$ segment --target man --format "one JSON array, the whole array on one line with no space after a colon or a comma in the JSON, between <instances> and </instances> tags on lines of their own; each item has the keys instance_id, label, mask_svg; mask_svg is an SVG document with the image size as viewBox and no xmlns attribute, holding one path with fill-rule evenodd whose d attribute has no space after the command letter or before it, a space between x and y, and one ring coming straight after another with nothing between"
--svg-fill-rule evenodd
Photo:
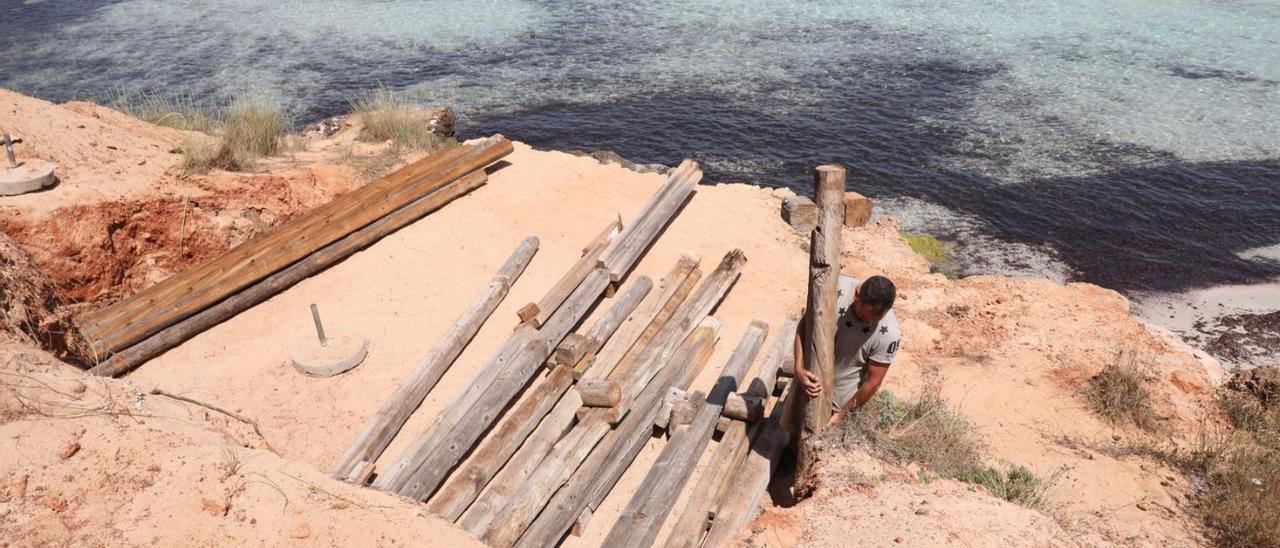
<instances>
[{"instance_id":1,"label":"man","mask_svg":"<svg viewBox=\"0 0 1280 548\"><path fill-rule=\"evenodd\" d=\"M878 390L900 347L901 334L898 322L892 310L896 295L896 288L892 281L882 276L872 276L859 286L855 278L840 276L837 297L837 329L836 333L832 424L838 423L851 412L871 399ZM795 345L795 377L802 389L811 397L819 397L824 387L816 374L805 370L800 334L798 330Z\"/></svg>"}]
</instances>

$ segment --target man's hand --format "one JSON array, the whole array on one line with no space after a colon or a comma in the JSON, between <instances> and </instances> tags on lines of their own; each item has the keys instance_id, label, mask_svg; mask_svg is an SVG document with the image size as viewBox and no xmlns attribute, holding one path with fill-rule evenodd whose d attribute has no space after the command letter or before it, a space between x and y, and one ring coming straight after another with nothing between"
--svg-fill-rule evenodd
<instances>
[{"instance_id":1,"label":"man's hand","mask_svg":"<svg viewBox=\"0 0 1280 548\"><path fill-rule=\"evenodd\" d=\"M797 368L796 373L796 377L805 393L811 398L815 398L821 395L823 387L817 376L804 369Z\"/></svg>"}]
</instances>

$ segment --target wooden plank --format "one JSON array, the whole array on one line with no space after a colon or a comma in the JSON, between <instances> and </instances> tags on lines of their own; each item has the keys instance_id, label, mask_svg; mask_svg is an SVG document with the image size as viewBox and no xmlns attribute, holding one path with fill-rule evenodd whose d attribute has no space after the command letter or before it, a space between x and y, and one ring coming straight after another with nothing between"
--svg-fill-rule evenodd
<instances>
[{"instance_id":1,"label":"wooden plank","mask_svg":"<svg viewBox=\"0 0 1280 548\"><path fill-rule=\"evenodd\" d=\"M680 491L688 480L711 437L727 396L736 390L762 346L768 329L768 325L757 320L752 322L708 395L706 403L687 429L675 435L662 451L604 542L605 546L631 548L646 547L653 544Z\"/></svg>"},{"instance_id":2,"label":"wooden plank","mask_svg":"<svg viewBox=\"0 0 1280 548\"><path fill-rule=\"evenodd\" d=\"M871 199L856 192L847 191L844 196L844 210L843 221L845 226L855 228L864 226L870 221L873 211L873 204Z\"/></svg>"},{"instance_id":3,"label":"wooden plank","mask_svg":"<svg viewBox=\"0 0 1280 548\"><path fill-rule=\"evenodd\" d=\"M621 399L621 391L617 383L606 379L586 379L577 384L576 388L584 406L593 407L612 407L618 405Z\"/></svg>"},{"instance_id":4,"label":"wooden plank","mask_svg":"<svg viewBox=\"0 0 1280 548\"><path fill-rule=\"evenodd\" d=\"M334 478L345 479L359 462L376 462L409 418L418 408L432 389L507 294L511 286L526 268L539 246L538 238L531 236L524 239L482 291L455 322L441 337L420 364L368 422L347 451L339 460L333 471Z\"/></svg>"},{"instance_id":5,"label":"wooden plank","mask_svg":"<svg viewBox=\"0 0 1280 548\"><path fill-rule=\"evenodd\" d=\"M671 353L687 333L721 301L740 274L747 260L742 250L735 249L726 254L719 265L687 300L673 314L671 320L663 324L654 336L652 342L638 354L633 366L622 372L619 378L623 393L623 402L630 401L650 380L669 358ZM626 412L625 407L616 407L610 413L611 420L617 422Z\"/></svg>"},{"instance_id":6,"label":"wooden plank","mask_svg":"<svg viewBox=\"0 0 1280 548\"><path fill-rule=\"evenodd\" d=\"M576 366L587 353L586 348L588 344L588 340L585 335L578 333L570 333L556 348L549 359L549 365L553 367L567 367L572 368Z\"/></svg>"},{"instance_id":7,"label":"wooden plank","mask_svg":"<svg viewBox=\"0 0 1280 548\"><path fill-rule=\"evenodd\" d=\"M661 396L652 401L647 400L652 393L642 394L636 405L637 412L631 414L614 430L608 433L580 468L554 496L521 538L518 545L532 547L549 546L557 543L586 510L595 510L650 438L652 422L662 402ZM671 387L686 388L699 373L713 352L720 327L719 321L708 321L696 328L676 351L671 360L672 375L678 379Z\"/></svg>"},{"instance_id":8,"label":"wooden plank","mask_svg":"<svg viewBox=\"0 0 1280 548\"><path fill-rule=\"evenodd\" d=\"M726 428L707 467L703 470L682 511L665 542L666 547L700 547L709 526L713 524L720 507L734 504L727 494L740 479L739 472L743 467L753 440L757 438L765 426L760 423L746 424L735 421ZM793 355L795 333L799 318L788 317L775 335L769 351L761 361L755 377L749 386L739 393L749 398L764 397L766 403L773 390L779 372L788 355ZM732 396L726 402L724 415L729 416L729 405L734 401ZM724 544L708 544L708 546L719 546Z\"/></svg>"},{"instance_id":9,"label":"wooden plank","mask_svg":"<svg viewBox=\"0 0 1280 548\"><path fill-rule=\"evenodd\" d=\"M448 184L501 158L513 150L511 143L504 138L495 138L465 148L455 160L443 164L434 172L392 185L384 185L382 191L364 199L337 197L338 207L330 212L308 212L299 223L287 223L262 235L211 260L207 265L173 276L170 280L144 290L123 305L128 311L117 314L121 307L111 306L103 314L94 316L84 333L99 354L121 350L165 328L222 300L355 231ZM98 318L112 318L99 323Z\"/></svg>"},{"instance_id":10,"label":"wooden plank","mask_svg":"<svg viewBox=\"0 0 1280 548\"><path fill-rule=\"evenodd\" d=\"M485 183L487 179L484 171L476 171L451 184L444 187L315 252L305 259L275 273L217 304L181 321L130 347L117 353L88 371L94 375L118 376L178 345L196 335L258 304L355 253Z\"/></svg>"},{"instance_id":11,"label":"wooden plank","mask_svg":"<svg viewBox=\"0 0 1280 548\"><path fill-rule=\"evenodd\" d=\"M466 461L428 502L428 510L451 521L456 521L488 483L535 429L560 398L573 384L572 371L566 368L556 368L543 380L532 388L512 411L506 415Z\"/></svg>"},{"instance_id":12,"label":"wooden plank","mask_svg":"<svg viewBox=\"0 0 1280 548\"><path fill-rule=\"evenodd\" d=\"M528 481L501 511L496 512L491 524L481 536L481 540L492 546L507 547L519 541L522 546L550 546L556 544L582 513L590 497L589 488L611 471L609 467L618 463L599 457L604 453L609 453L624 440L646 441L650 436L653 415L667 389L677 383L690 381L714 348L715 332L711 327L700 327L691 334L657 380L640 395L636 408L649 411L635 413L632 422L612 431L599 415L586 423L581 423L557 446L563 446L562 458L546 460L539 468L541 482ZM548 506L546 501L558 499L567 489L576 493L571 499L582 503L573 508ZM525 534L528 527L549 514L555 514L546 520L555 522L555 531L528 531L534 535ZM592 445L585 454L571 445L587 445ZM569 439L576 432L581 432L580 438ZM596 441L590 441L597 433L602 433ZM629 460L620 467L625 470Z\"/></svg>"},{"instance_id":13,"label":"wooden plank","mask_svg":"<svg viewBox=\"0 0 1280 548\"><path fill-rule=\"evenodd\" d=\"M723 416L733 420L751 423L762 419L764 410L764 402L759 396L736 394L730 394L726 401L722 413Z\"/></svg>"},{"instance_id":14,"label":"wooden plank","mask_svg":"<svg viewBox=\"0 0 1280 548\"><path fill-rule=\"evenodd\" d=\"M810 398L802 391L796 391L804 415L800 430L800 444L797 458L796 485L800 496L804 496L813 484L811 472L817 458L817 440L830 418L834 386L835 332L838 319L836 307L838 278L840 274L840 251L846 172L844 168L836 165L824 165L815 169L815 201L820 209L819 222L811 236L810 271L806 313L804 345L804 368L819 379L823 386L821 394L815 398Z\"/></svg>"}]
</instances>

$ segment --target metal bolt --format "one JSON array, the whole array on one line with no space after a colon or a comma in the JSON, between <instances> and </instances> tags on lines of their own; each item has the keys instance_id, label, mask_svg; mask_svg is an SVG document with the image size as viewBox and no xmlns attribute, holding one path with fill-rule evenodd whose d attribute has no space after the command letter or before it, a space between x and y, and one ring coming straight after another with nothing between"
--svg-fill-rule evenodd
<instances>
[{"instance_id":1,"label":"metal bolt","mask_svg":"<svg viewBox=\"0 0 1280 548\"><path fill-rule=\"evenodd\" d=\"M13 141L7 132L3 134L3 139L8 159L10 170L18 167L13 147Z\"/></svg>"},{"instance_id":2,"label":"metal bolt","mask_svg":"<svg viewBox=\"0 0 1280 548\"><path fill-rule=\"evenodd\" d=\"M315 326L320 345L327 348L328 346L328 340L325 334L317 306L313 303L310 308Z\"/></svg>"}]
</instances>

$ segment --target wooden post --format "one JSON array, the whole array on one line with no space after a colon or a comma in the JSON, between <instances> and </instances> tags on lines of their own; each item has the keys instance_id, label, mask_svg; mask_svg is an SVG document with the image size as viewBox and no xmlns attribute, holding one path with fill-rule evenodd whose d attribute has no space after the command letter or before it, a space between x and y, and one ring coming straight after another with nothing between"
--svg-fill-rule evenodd
<instances>
[{"instance_id":1,"label":"wooden post","mask_svg":"<svg viewBox=\"0 0 1280 548\"><path fill-rule=\"evenodd\" d=\"M334 478L347 479L361 461L375 463L413 413L507 294L510 288L523 272L538 249L539 241L535 236L526 237L486 286L484 290L442 336L416 369L372 417L347 451L339 460L333 471Z\"/></svg>"},{"instance_id":2,"label":"wooden post","mask_svg":"<svg viewBox=\"0 0 1280 548\"><path fill-rule=\"evenodd\" d=\"M91 374L106 376L118 376L157 356L202 332L264 301L303 280L321 271L459 197L484 184L487 179L484 171L476 171L407 205L400 209L320 249L306 258L279 271L216 304L172 325L132 346L117 352L108 359L89 370Z\"/></svg>"},{"instance_id":3,"label":"wooden post","mask_svg":"<svg viewBox=\"0 0 1280 548\"><path fill-rule=\"evenodd\" d=\"M477 144L457 147L461 151L438 154L447 161L437 162L434 155L338 198L301 216L274 228L207 262L169 278L126 299L90 314L82 323L82 331L97 353L103 355L126 348L237 293L289 265L306 258L316 251L442 187L501 158L513 150L513 144L498 136Z\"/></svg>"},{"instance_id":4,"label":"wooden post","mask_svg":"<svg viewBox=\"0 0 1280 548\"><path fill-rule=\"evenodd\" d=\"M795 392L803 404L804 413L800 433L796 478L797 496L806 496L813 486L811 474L817 459L816 442L832 413L832 393L834 389L834 373L837 285L840 272L840 250L846 171L842 166L824 165L815 170L815 201L820 209L819 222L811 236L810 271L805 327L807 337L803 337L805 369L819 378L823 386L821 396L811 399L802 391Z\"/></svg>"},{"instance_id":5,"label":"wooden post","mask_svg":"<svg viewBox=\"0 0 1280 548\"><path fill-rule=\"evenodd\" d=\"M550 361L552 365L573 368L586 356L600 350L606 341L610 339L622 324L632 313L651 290L653 286L651 279L646 276L640 276L619 296L615 297L615 304L583 335L571 334L565 338L553 353Z\"/></svg>"},{"instance_id":6,"label":"wooden post","mask_svg":"<svg viewBox=\"0 0 1280 548\"><path fill-rule=\"evenodd\" d=\"M723 411L724 416L733 420L751 423L759 420L763 417L764 401L759 397L750 395L732 394L726 400Z\"/></svg>"},{"instance_id":7,"label":"wooden post","mask_svg":"<svg viewBox=\"0 0 1280 548\"><path fill-rule=\"evenodd\" d=\"M768 325L757 320L752 322L742 340L734 351L695 419L684 431L677 433L663 449L652 467L604 541L603 546L629 548L647 547L653 544L676 500L709 442L727 397L736 390L762 345L768 330Z\"/></svg>"},{"instance_id":8,"label":"wooden post","mask_svg":"<svg viewBox=\"0 0 1280 548\"><path fill-rule=\"evenodd\" d=\"M750 446L765 426L758 422L748 425L735 421L725 430L708 465L702 472L679 518L666 539L666 546L670 548L701 546L710 519L719 520L719 507L734 504L726 494L741 480L739 472L747 458ZM790 316L777 333L751 384L738 394L745 394L748 398L762 395L766 403L772 392L783 363L794 354L794 342L798 319ZM724 546L725 542L720 542L709 546ZM726 416L728 409L731 399L726 401Z\"/></svg>"},{"instance_id":9,"label":"wooden post","mask_svg":"<svg viewBox=\"0 0 1280 548\"><path fill-rule=\"evenodd\" d=\"M651 438L652 422L661 403L663 394L655 392L642 394L635 405L636 412L629 414L613 431L609 432L578 470L554 496L521 537L517 546L528 548L539 548L556 545L581 517L597 508ZM700 326L685 340L673 356L669 368L677 379L671 386L686 388L699 373L712 354L718 334L718 323Z\"/></svg>"},{"instance_id":10,"label":"wooden post","mask_svg":"<svg viewBox=\"0 0 1280 548\"><path fill-rule=\"evenodd\" d=\"M625 361L631 359L632 350L644 346L657 330L683 302L702 277L702 273L698 268L701 259L695 254L685 253L664 277L662 290L650 294L622 324L608 343L601 348L594 358L589 377L606 378Z\"/></svg>"}]
</instances>

